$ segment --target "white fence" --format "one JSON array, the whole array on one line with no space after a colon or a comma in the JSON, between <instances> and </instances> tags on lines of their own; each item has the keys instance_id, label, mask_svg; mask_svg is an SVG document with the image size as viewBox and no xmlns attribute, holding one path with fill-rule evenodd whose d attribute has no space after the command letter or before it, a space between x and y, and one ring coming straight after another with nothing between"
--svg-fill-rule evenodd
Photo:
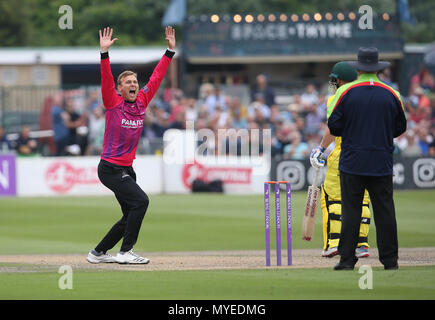
<instances>
[{"instance_id":1,"label":"white fence","mask_svg":"<svg viewBox=\"0 0 435 320\"><path fill-rule=\"evenodd\" d=\"M98 179L97 169L100 157L50 157L24 158L0 154L0 196L71 196L108 195L113 194ZM236 157L234 159L226 158L222 161L217 160L212 162L196 160L182 164L165 164L162 156L138 156L135 160L133 166L137 175L137 182L145 192L150 194L167 193L179 193L183 194L190 193L193 180L198 179L209 181L220 178L224 184L224 192L231 194L253 194L262 192L263 182L268 179L269 171L258 170L252 163L259 163L259 161L243 161Z\"/></svg>"}]
</instances>

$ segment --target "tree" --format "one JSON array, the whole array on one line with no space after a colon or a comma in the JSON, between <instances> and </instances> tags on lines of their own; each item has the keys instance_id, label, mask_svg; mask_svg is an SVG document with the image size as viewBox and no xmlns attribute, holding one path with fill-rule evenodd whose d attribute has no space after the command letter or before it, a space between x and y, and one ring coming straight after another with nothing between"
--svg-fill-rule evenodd
<instances>
[{"instance_id":1,"label":"tree","mask_svg":"<svg viewBox=\"0 0 435 320\"><path fill-rule=\"evenodd\" d=\"M67 2L73 8L73 30L61 30L57 24L60 17L59 7L65 4L65 0L13 0L15 1L0 1L0 46L97 46L98 38L98 30L106 26L110 26L114 28L116 35L119 39L118 46L146 45L160 44L164 46L163 31L161 21L164 13L171 0L71 0ZM227 0L223 1L209 0L186 0L188 15L212 14L216 13L221 14L295 13L299 14L303 13L352 11L357 13L360 5L371 5L375 13L388 12L395 15L396 10L396 0L335 0L331 1L317 0ZM411 12L417 22L416 26L408 25L403 25L401 30L406 42L429 42L435 40L435 34L431 31L435 30L435 1L423 0L413 0L409 2ZM182 40L182 26L176 26L178 39Z\"/></svg>"},{"instance_id":2,"label":"tree","mask_svg":"<svg viewBox=\"0 0 435 320\"><path fill-rule=\"evenodd\" d=\"M30 10L25 4L26 0L17 0L13 1L0 1L0 47L17 46L24 46L28 44L29 40L31 26L30 19Z\"/></svg>"},{"instance_id":3,"label":"tree","mask_svg":"<svg viewBox=\"0 0 435 320\"><path fill-rule=\"evenodd\" d=\"M417 25L405 24L401 25L401 30L406 42L419 43L426 43L430 42L435 41L435 33L433 32L435 29L435 1L419 0L412 0L409 4L411 13Z\"/></svg>"}]
</instances>

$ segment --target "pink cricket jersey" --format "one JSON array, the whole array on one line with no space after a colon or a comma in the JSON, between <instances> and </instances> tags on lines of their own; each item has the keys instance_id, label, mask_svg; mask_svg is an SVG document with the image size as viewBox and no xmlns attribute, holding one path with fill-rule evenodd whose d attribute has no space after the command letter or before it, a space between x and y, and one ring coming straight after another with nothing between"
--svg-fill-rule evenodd
<instances>
[{"instance_id":1,"label":"pink cricket jersey","mask_svg":"<svg viewBox=\"0 0 435 320\"><path fill-rule=\"evenodd\" d=\"M110 61L107 54L101 60L101 86L103 103L106 109L106 115L104 141L101 159L122 166L131 166L135 157L137 148L143 127L146 108L158 89L163 79L171 61L172 54L167 51L154 70L149 82L139 90L136 101L131 103L124 100L121 96L117 94L113 77L110 66Z\"/></svg>"}]
</instances>

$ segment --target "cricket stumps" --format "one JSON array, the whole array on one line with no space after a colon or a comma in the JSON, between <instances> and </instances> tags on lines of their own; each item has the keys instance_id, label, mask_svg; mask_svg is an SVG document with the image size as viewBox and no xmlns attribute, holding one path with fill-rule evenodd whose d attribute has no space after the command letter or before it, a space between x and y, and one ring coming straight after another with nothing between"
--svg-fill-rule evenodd
<instances>
[{"instance_id":1,"label":"cricket stumps","mask_svg":"<svg viewBox=\"0 0 435 320\"><path fill-rule=\"evenodd\" d=\"M275 194L275 216L276 238L276 248L277 266L282 266L281 255L281 207L280 198L281 186L283 183L286 187L286 214L287 236L287 264L292 266L292 243L291 202L291 187L289 181L266 181L264 184L264 195L265 217L265 232L266 254L266 266L271 266L270 249L271 246L270 241L270 187L271 185L275 186L274 192Z\"/></svg>"}]
</instances>

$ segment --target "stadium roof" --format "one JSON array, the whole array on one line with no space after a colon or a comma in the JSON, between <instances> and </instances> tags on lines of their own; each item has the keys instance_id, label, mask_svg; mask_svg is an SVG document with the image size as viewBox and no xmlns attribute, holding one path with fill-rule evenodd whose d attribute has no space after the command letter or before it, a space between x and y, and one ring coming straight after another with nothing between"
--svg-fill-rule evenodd
<instances>
[{"instance_id":1,"label":"stadium roof","mask_svg":"<svg viewBox=\"0 0 435 320\"><path fill-rule=\"evenodd\" d=\"M99 64L99 52L98 47L60 47L42 48L31 47L27 48L0 48L0 65L31 65L35 64L56 65L95 64ZM323 62L328 62L338 60L352 60L356 55L342 54L344 55L322 55L304 56L300 57L296 56L269 56L245 57L192 57L188 60L192 63L244 63L267 62L304 62L308 61ZM112 64L146 64L159 61L166 48L164 47L119 47L110 49L110 56ZM404 53L417 52L425 52L428 46L427 44L405 44L404 49ZM400 59L403 55L396 52L382 54L382 58L387 59Z\"/></svg>"},{"instance_id":2,"label":"stadium roof","mask_svg":"<svg viewBox=\"0 0 435 320\"><path fill-rule=\"evenodd\" d=\"M410 44L405 44L404 48L404 52L409 53L426 53L430 48L433 44L427 43L419 44L421 43L408 43Z\"/></svg>"},{"instance_id":3,"label":"stadium roof","mask_svg":"<svg viewBox=\"0 0 435 320\"><path fill-rule=\"evenodd\" d=\"M0 49L0 65L31 65L35 64L52 65L79 64L99 64L99 47L65 47L35 48L4 48ZM110 50L111 63L118 64L145 64L154 62L160 60L165 51L166 47L118 47Z\"/></svg>"},{"instance_id":4,"label":"stadium roof","mask_svg":"<svg viewBox=\"0 0 435 320\"><path fill-rule=\"evenodd\" d=\"M334 62L344 60L354 60L358 57L356 53L354 54L334 54L328 55L324 54L302 55L275 55L259 56L239 57L235 56L227 57L202 57L194 56L188 57L188 62L195 64L210 64L214 63L219 64L244 64L267 63L305 63L312 62L317 63ZM401 59L404 55L400 52L384 52L379 54L381 59Z\"/></svg>"}]
</instances>

